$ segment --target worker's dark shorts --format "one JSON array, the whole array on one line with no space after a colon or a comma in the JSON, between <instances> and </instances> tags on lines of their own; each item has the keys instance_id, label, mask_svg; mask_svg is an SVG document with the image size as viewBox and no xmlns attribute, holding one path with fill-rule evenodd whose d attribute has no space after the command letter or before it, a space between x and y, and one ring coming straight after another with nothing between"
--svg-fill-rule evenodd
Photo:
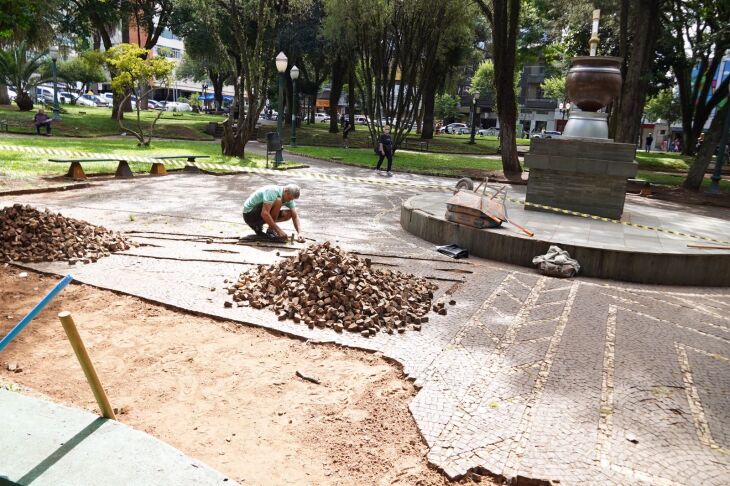
<instances>
[{"instance_id":1,"label":"worker's dark shorts","mask_svg":"<svg viewBox=\"0 0 730 486\"><path fill-rule=\"evenodd\" d=\"M252 229L256 230L260 230L265 223L265 222L261 215L263 204L257 204L250 212L246 213L244 211L243 216L244 220ZM289 211L289 207L282 207L280 210L280 215L286 215L285 211Z\"/></svg>"},{"instance_id":2,"label":"worker's dark shorts","mask_svg":"<svg viewBox=\"0 0 730 486\"><path fill-rule=\"evenodd\" d=\"M249 213L244 212L243 215L244 220L252 229L260 231L262 227L265 223L261 215L263 204L256 205Z\"/></svg>"}]
</instances>

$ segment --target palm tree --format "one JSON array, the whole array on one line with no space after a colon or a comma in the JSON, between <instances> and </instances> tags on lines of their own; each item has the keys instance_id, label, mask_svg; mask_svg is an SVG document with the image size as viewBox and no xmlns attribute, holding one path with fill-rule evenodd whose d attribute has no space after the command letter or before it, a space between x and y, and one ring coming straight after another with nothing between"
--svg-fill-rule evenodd
<instances>
[{"instance_id":1,"label":"palm tree","mask_svg":"<svg viewBox=\"0 0 730 486\"><path fill-rule=\"evenodd\" d=\"M44 79L37 74L41 66L43 58L47 52L33 53L28 51L27 41L23 41L18 44L0 52L0 82L10 87L17 92L16 103L20 111L29 111L33 109L33 101L30 94L37 85L45 81Z\"/></svg>"}]
</instances>

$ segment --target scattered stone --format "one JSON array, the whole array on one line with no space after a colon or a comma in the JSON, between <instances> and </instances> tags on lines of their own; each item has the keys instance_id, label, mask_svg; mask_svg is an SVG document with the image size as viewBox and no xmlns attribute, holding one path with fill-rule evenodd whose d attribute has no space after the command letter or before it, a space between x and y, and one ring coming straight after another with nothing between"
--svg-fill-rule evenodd
<instances>
[{"instance_id":1,"label":"scattered stone","mask_svg":"<svg viewBox=\"0 0 730 486\"><path fill-rule=\"evenodd\" d=\"M6 369L11 372L19 373L22 372L22 367L21 367L16 363L18 362L11 362L7 363Z\"/></svg>"},{"instance_id":2,"label":"scattered stone","mask_svg":"<svg viewBox=\"0 0 730 486\"><path fill-rule=\"evenodd\" d=\"M20 277L18 278L27 278L28 274L27 272L20 272L18 276Z\"/></svg>"},{"instance_id":3,"label":"scattered stone","mask_svg":"<svg viewBox=\"0 0 730 486\"><path fill-rule=\"evenodd\" d=\"M224 307L227 308L231 308L233 305L233 303L229 301L225 301L224 303Z\"/></svg>"},{"instance_id":4,"label":"scattered stone","mask_svg":"<svg viewBox=\"0 0 730 486\"><path fill-rule=\"evenodd\" d=\"M238 280L227 289L236 303L244 302L255 309L270 308L277 314L279 320L291 320L311 327L328 328L338 332L345 330L368 337L380 332L392 333L396 331L402 333L409 325L416 324L412 329L420 329L420 324L428 321L427 316L436 286L425 279L404 273L371 268L370 259L362 259L326 242L299 250L297 255L273 265L261 265L240 275ZM434 306L434 310L443 309L443 303Z\"/></svg>"},{"instance_id":5,"label":"scattered stone","mask_svg":"<svg viewBox=\"0 0 730 486\"><path fill-rule=\"evenodd\" d=\"M456 305L456 301L452 299L452 300L449 301L449 305Z\"/></svg>"},{"instance_id":6,"label":"scattered stone","mask_svg":"<svg viewBox=\"0 0 730 486\"><path fill-rule=\"evenodd\" d=\"M92 225L83 221L65 217L49 210L39 211L28 205L17 204L0 209L0 261L29 263L59 261L68 261L71 266L78 262L88 263L93 262L114 252L126 250L133 246L121 234L110 231L103 227ZM27 272L21 272L20 277L27 276Z\"/></svg>"}]
</instances>

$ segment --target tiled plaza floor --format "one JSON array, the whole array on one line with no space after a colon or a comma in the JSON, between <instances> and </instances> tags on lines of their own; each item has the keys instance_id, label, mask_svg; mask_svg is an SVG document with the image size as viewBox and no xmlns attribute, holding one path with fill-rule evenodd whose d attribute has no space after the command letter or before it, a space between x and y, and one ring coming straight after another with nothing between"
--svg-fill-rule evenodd
<instances>
[{"instance_id":1,"label":"tiled plaza floor","mask_svg":"<svg viewBox=\"0 0 730 486\"><path fill-rule=\"evenodd\" d=\"M211 235L210 240L139 232L136 241L152 244L126 252L146 256L114 255L90 265L40 264L36 268L61 274L70 272L80 281L185 308L262 326L305 338L376 350L401 363L405 372L421 389L409 407L430 449L429 460L452 477L482 467L497 475L528 477L567 484L726 484L730 473L730 297L729 289L651 287L585 279L557 280L524 269L473 258L466 263L443 259L430 245L404 232L398 223L401 202L419 192L417 188L388 187L304 178L291 170L275 180L265 175L212 176L185 174L101 183L89 190L0 198L0 206L22 201L118 230ZM303 186L300 207L305 233L318 241L329 239L352 251L381 255L370 257L384 267L439 279L438 298L448 292L457 301L446 316L433 315L420 331L366 338L279 321L269 311L223 306L228 297L223 281L252 266L241 263L271 263L294 250L235 245L232 237L248 233L239 216L246 195L259 185L290 180ZM311 162L312 170L362 177L381 177L364 170ZM451 184L451 180L396 175L398 181ZM144 256L174 257L184 261L161 260Z\"/></svg>"}]
</instances>

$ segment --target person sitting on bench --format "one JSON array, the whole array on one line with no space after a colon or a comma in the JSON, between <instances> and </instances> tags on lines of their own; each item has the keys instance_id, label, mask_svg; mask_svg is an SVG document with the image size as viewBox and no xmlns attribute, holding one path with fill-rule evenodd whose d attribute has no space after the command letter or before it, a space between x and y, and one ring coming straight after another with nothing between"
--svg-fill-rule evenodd
<instances>
[{"instance_id":1,"label":"person sitting on bench","mask_svg":"<svg viewBox=\"0 0 730 486\"><path fill-rule=\"evenodd\" d=\"M243 207L243 219L255 232L259 236L274 240L286 240L287 234L277 224L291 219L298 235L298 242L305 241L301 235L300 222L295 207L295 201L300 195L300 188L292 183L285 186L272 185L261 187L247 198ZM268 226L266 233L262 232L264 223Z\"/></svg>"},{"instance_id":2,"label":"person sitting on bench","mask_svg":"<svg viewBox=\"0 0 730 486\"><path fill-rule=\"evenodd\" d=\"M34 117L34 122L38 136L41 134L40 130L42 126L46 126L46 134L49 135L51 134L51 127L52 119L46 114L42 108L37 111Z\"/></svg>"}]
</instances>

